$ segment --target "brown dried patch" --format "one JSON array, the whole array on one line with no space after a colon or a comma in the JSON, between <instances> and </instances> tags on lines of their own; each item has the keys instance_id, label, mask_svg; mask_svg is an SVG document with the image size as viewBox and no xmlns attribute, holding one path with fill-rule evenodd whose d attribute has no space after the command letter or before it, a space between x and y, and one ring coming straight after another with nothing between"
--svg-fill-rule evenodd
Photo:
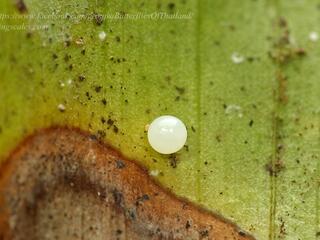
<instances>
[{"instance_id":1,"label":"brown dried patch","mask_svg":"<svg viewBox=\"0 0 320 240\"><path fill-rule=\"evenodd\" d=\"M50 128L36 133L28 138L16 149L2 166L0 173L0 239L69 239L163 239L232 239L237 240L254 239L240 230L237 226L221 217L199 208L187 201L177 197L162 188L150 177L145 169L134 162L126 159L117 152L99 141L96 137L75 129L61 128Z\"/></svg>"},{"instance_id":2,"label":"brown dried patch","mask_svg":"<svg viewBox=\"0 0 320 240\"><path fill-rule=\"evenodd\" d=\"M279 71L277 75L278 85L279 102L283 104L286 104L288 102L287 89L287 81L288 81L286 76L285 76Z\"/></svg>"},{"instance_id":3,"label":"brown dried patch","mask_svg":"<svg viewBox=\"0 0 320 240\"><path fill-rule=\"evenodd\" d=\"M285 18L280 17L277 22L276 29L280 29L279 37L273 39L273 43L271 51L268 53L272 60L276 63L283 66L296 59L303 57L307 54L305 49L297 46L294 42L292 42L290 31L288 24Z\"/></svg>"},{"instance_id":4,"label":"brown dried patch","mask_svg":"<svg viewBox=\"0 0 320 240\"><path fill-rule=\"evenodd\" d=\"M285 169L284 163L280 160L278 160L274 163L271 162L265 165L266 172L267 171L269 172L270 176L273 176L277 177L280 173L282 171Z\"/></svg>"}]
</instances>

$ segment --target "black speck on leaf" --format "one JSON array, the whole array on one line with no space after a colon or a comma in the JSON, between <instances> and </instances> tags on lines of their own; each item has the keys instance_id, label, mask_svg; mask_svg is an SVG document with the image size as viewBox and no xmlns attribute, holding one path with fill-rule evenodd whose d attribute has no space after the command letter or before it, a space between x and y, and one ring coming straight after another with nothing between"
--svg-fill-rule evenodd
<instances>
[{"instance_id":1,"label":"black speck on leaf","mask_svg":"<svg viewBox=\"0 0 320 240\"><path fill-rule=\"evenodd\" d=\"M181 87L175 86L175 88L180 95L183 95L185 92L185 88Z\"/></svg>"},{"instance_id":2,"label":"black speck on leaf","mask_svg":"<svg viewBox=\"0 0 320 240\"><path fill-rule=\"evenodd\" d=\"M24 1L22 0L16 0L16 7L18 11L22 14L27 12L28 10L26 5Z\"/></svg>"},{"instance_id":3,"label":"black speck on leaf","mask_svg":"<svg viewBox=\"0 0 320 240\"><path fill-rule=\"evenodd\" d=\"M201 237L204 238L209 236L209 231L207 230L203 230L199 232Z\"/></svg>"},{"instance_id":4,"label":"black speck on leaf","mask_svg":"<svg viewBox=\"0 0 320 240\"><path fill-rule=\"evenodd\" d=\"M33 32L29 31L26 33L26 38L29 39L32 37L32 33Z\"/></svg>"},{"instance_id":5,"label":"black speck on leaf","mask_svg":"<svg viewBox=\"0 0 320 240\"><path fill-rule=\"evenodd\" d=\"M114 121L111 119L108 119L107 123L110 127L111 126L114 124Z\"/></svg>"},{"instance_id":6,"label":"black speck on leaf","mask_svg":"<svg viewBox=\"0 0 320 240\"><path fill-rule=\"evenodd\" d=\"M86 79L84 75L80 75L78 78L80 82L82 82Z\"/></svg>"},{"instance_id":7,"label":"black speck on leaf","mask_svg":"<svg viewBox=\"0 0 320 240\"><path fill-rule=\"evenodd\" d=\"M114 125L113 127L113 131L116 133L120 132L119 131L118 127Z\"/></svg>"},{"instance_id":8,"label":"black speck on leaf","mask_svg":"<svg viewBox=\"0 0 320 240\"><path fill-rule=\"evenodd\" d=\"M175 9L175 3L170 3L168 4L168 8L171 12L172 11Z\"/></svg>"},{"instance_id":9,"label":"black speck on leaf","mask_svg":"<svg viewBox=\"0 0 320 240\"><path fill-rule=\"evenodd\" d=\"M73 64L70 64L68 68L71 72L73 69Z\"/></svg>"},{"instance_id":10,"label":"black speck on leaf","mask_svg":"<svg viewBox=\"0 0 320 240\"><path fill-rule=\"evenodd\" d=\"M173 168L176 168L177 166L178 159L176 154L171 154L169 157L170 166Z\"/></svg>"},{"instance_id":11,"label":"black speck on leaf","mask_svg":"<svg viewBox=\"0 0 320 240\"><path fill-rule=\"evenodd\" d=\"M101 139L105 138L106 134L104 130L98 130L97 133L97 138L100 139Z\"/></svg>"},{"instance_id":12,"label":"black speck on leaf","mask_svg":"<svg viewBox=\"0 0 320 240\"><path fill-rule=\"evenodd\" d=\"M95 13L94 14L94 21L97 26L103 25L102 24L104 20L102 15Z\"/></svg>"},{"instance_id":13,"label":"black speck on leaf","mask_svg":"<svg viewBox=\"0 0 320 240\"><path fill-rule=\"evenodd\" d=\"M95 90L98 94L101 90L102 88L102 86L95 86Z\"/></svg>"},{"instance_id":14,"label":"black speck on leaf","mask_svg":"<svg viewBox=\"0 0 320 240\"><path fill-rule=\"evenodd\" d=\"M105 98L101 100L102 104L105 105L107 104L107 102Z\"/></svg>"}]
</instances>

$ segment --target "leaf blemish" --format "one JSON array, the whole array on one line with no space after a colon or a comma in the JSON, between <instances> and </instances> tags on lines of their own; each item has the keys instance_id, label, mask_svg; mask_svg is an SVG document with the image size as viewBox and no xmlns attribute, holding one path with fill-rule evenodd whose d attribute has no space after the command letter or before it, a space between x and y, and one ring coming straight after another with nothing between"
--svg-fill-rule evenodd
<instances>
[{"instance_id":1,"label":"leaf blemish","mask_svg":"<svg viewBox=\"0 0 320 240\"><path fill-rule=\"evenodd\" d=\"M26 5L24 1L22 0L16 0L16 7L18 11L22 14L27 12L28 10Z\"/></svg>"}]
</instances>

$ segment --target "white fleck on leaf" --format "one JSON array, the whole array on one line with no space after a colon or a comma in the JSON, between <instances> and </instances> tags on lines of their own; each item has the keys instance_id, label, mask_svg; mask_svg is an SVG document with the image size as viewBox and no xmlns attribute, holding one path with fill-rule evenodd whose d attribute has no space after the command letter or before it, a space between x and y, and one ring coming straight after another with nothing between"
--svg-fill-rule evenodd
<instances>
[{"instance_id":1,"label":"white fleck on leaf","mask_svg":"<svg viewBox=\"0 0 320 240\"><path fill-rule=\"evenodd\" d=\"M65 105L61 104L59 104L58 107L58 109L62 112L66 110L66 109Z\"/></svg>"},{"instance_id":2,"label":"white fleck on leaf","mask_svg":"<svg viewBox=\"0 0 320 240\"><path fill-rule=\"evenodd\" d=\"M154 176L158 176L159 174L159 170L151 170L149 173L149 175Z\"/></svg>"},{"instance_id":3,"label":"white fleck on leaf","mask_svg":"<svg viewBox=\"0 0 320 240\"><path fill-rule=\"evenodd\" d=\"M102 41L104 41L106 37L106 33L103 31L99 33L99 39Z\"/></svg>"},{"instance_id":4,"label":"white fleck on leaf","mask_svg":"<svg viewBox=\"0 0 320 240\"><path fill-rule=\"evenodd\" d=\"M231 56L231 60L234 62L232 63L239 64L245 61L245 57L236 52L234 52Z\"/></svg>"},{"instance_id":5,"label":"white fleck on leaf","mask_svg":"<svg viewBox=\"0 0 320 240\"><path fill-rule=\"evenodd\" d=\"M309 35L309 37L310 41L315 42L317 42L319 38L319 36L317 32L311 32Z\"/></svg>"},{"instance_id":6,"label":"white fleck on leaf","mask_svg":"<svg viewBox=\"0 0 320 240\"><path fill-rule=\"evenodd\" d=\"M244 117L243 116L242 109L240 106L236 105L228 105L225 110L225 114L230 115L230 116L235 115L239 117L240 118Z\"/></svg>"}]
</instances>

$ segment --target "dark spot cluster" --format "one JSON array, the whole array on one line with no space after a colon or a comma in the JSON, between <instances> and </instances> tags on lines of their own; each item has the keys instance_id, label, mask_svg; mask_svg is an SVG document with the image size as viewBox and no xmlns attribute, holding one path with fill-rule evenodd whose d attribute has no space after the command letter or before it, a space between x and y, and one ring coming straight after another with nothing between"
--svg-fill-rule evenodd
<instances>
[{"instance_id":1,"label":"dark spot cluster","mask_svg":"<svg viewBox=\"0 0 320 240\"><path fill-rule=\"evenodd\" d=\"M99 14L95 13L94 12L93 17L94 22L97 26L101 26L103 24L104 20L103 16Z\"/></svg>"},{"instance_id":2,"label":"dark spot cluster","mask_svg":"<svg viewBox=\"0 0 320 240\"><path fill-rule=\"evenodd\" d=\"M22 13L27 13L28 11L27 7L24 1L25 0L16 0L16 7L19 12L19 13L24 14Z\"/></svg>"},{"instance_id":3,"label":"dark spot cluster","mask_svg":"<svg viewBox=\"0 0 320 240\"><path fill-rule=\"evenodd\" d=\"M136 206L138 206L142 204L143 204L143 202L150 200L150 199L149 195L146 194L142 195L143 196L137 198L136 202Z\"/></svg>"},{"instance_id":4,"label":"dark spot cluster","mask_svg":"<svg viewBox=\"0 0 320 240\"><path fill-rule=\"evenodd\" d=\"M105 124L106 123L106 119L104 117L100 117L102 118L100 119L102 124Z\"/></svg>"},{"instance_id":5,"label":"dark spot cluster","mask_svg":"<svg viewBox=\"0 0 320 240\"><path fill-rule=\"evenodd\" d=\"M113 197L115 205L118 207L122 207L123 201L123 194L116 189L115 188L112 192Z\"/></svg>"},{"instance_id":6,"label":"dark spot cluster","mask_svg":"<svg viewBox=\"0 0 320 240\"><path fill-rule=\"evenodd\" d=\"M171 154L169 157L169 163L172 168L176 168L177 166L178 160L178 156L175 154Z\"/></svg>"},{"instance_id":7,"label":"dark spot cluster","mask_svg":"<svg viewBox=\"0 0 320 240\"><path fill-rule=\"evenodd\" d=\"M281 171L283 171L285 169L285 165L284 165L283 161L279 160L278 159L275 163L271 162L265 165L266 172L267 171L268 171L270 176L274 176L277 177Z\"/></svg>"},{"instance_id":8,"label":"dark spot cluster","mask_svg":"<svg viewBox=\"0 0 320 240\"><path fill-rule=\"evenodd\" d=\"M116 134L117 133L119 132L119 128L115 125L113 126L113 130Z\"/></svg>"},{"instance_id":9,"label":"dark spot cluster","mask_svg":"<svg viewBox=\"0 0 320 240\"><path fill-rule=\"evenodd\" d=\"M283 239L287 233L286 230L285 223L282 217L279 218L280 222L279 237L279 239Z\"/></svg>"},{"instance_id":10,"label":"dark spot cluster","mask_svg":"<svg viewBox=\"0 0 320 240\"><path fill-rule=\"evenodd\" d=\"M137 217L136 212L136 210L132 208L133 209L127 209L126 214L129 218L131 220L136 220L136 215Z\"/></svg>"},{"instance_id":11,"label":"dark spot cluster","mask_svg":"<svg viewBox=\"0 0 320 240\"><path fill-rule=\"evenodd\" d=\"M52 53L52 57L54 60L58 58L58 56L55 52L53 55Z\"/></svg>"},{"instance_id":12,"label":"dark spot cluster","mask_svg":"<svg viewBox=\"0 0 320 240\"><path fill-rule=\"evenodd\" d=\"M100 140L105 138L106 136L106 132L103 130L98 130L96 135L98 136L96 137Z\"/></svg>"},{"instance_id":13,"label":"dark spot cluster","mask_svg":"<svg viewBox=\"0 0 320 240\"><path fill-rule=\"evenodd\" d=\"M96 93L99 93L101 91L102 87L103 86L95 86L94 88Z\"/></svg>"},{"instance_id":14,"label":"dark spot cluster","mask_svg":"<svg viewBox=\"0 0 320 240\"><path fill-rule=\"evenodd\" d=\"M125 163L124 162L120 160L116 160L116 166L118 169L122 169L125 168Z\"/></svg>"},{"instance_id":15,"label":"dark spot cluster","mask_svg":"<svg viewBox=\"0 0 320 240\"><path fill-rule=\"evenodd\" d=\"M199 231L200 237L201 239L206 238L209 236L209 231L206 229L204 230Z\"/></svg>"},{"instance_id":16,"label":"dark spot cluster","mask_svg":"<svg viewBox=\"0 0 320 240\"><path fill-rule=\"evenodd\" d=\"M186 222L185 228L188 229L191 227L191 224L189 220Z\"/></svg>"},{"instance_id":17,"label":"dark spot cluster","mask_svg":"<svg viewBox=\"0 0 320 240\"><path fill-rule=\"evenodd\" d=\"M85 81L86 77L83 75L79 75L78 78L79 82L81 82Z\"/></svg>"},{"instance_id":18,"label":"dark spot cluster","mask_svg":"<svg viewBox=\"0 0 320 240\"><path fill-rule=\"evenodd\" d=\"M66 34L64 42L64 46L66 47L70 47L72 42L71 40L73 39L67 34Z\"/></svg>"},{"instance_id":19,"label":"dark spot cluster","mask_svg":"<svg viewBox=\"0 0 320 240\"><path fill-rule=\"evenodd\" d=\"M285 18L280 17L278 20L277 24L281 31L281 35L279 38L275 39L274 40L271 36L269 39L273 40L272 47L271 51L268 52L269 57L274 60L277 64L283 65L299 57L305 56L306 55L306 51L302 48L301 47L297 47L292 43L289 29L288 24Z\"/></svg>"},{"instance_id":20,"label":"dark spot cluster","mask_svg":"<svg viewBox=\"0 0 320 240\"><path fill-rule=\"evenodd\" d=\"M119 128L115 125L115 121L110 118L110 116L107 120L105 117L101 117L100 120L102 124L106 124L107 126L107 128L108 130L112 128L115 134L116 132L116 135L119 131ZM105 101L105 103L104 106L106 103Z\"/></svg>"},{"instance_id":21,"label":"dark spot cluster","mask_svg":"<svg viewBox=\"0 0 320 240\"><path fill-rule=\"evenodd\" d=\"M185 88L181 87L175 86L176 91L181 95L183 95L185 92Z\"/></svg>"},{"instance_id":22,"label":"dark spot cluster","mask_svg":"<svg viewBox=\"0 0 320 240\"><path fill-rule=\"evenodd\" d=\"M91 100L93 96L87 91L85 94L85 96L86 96L88 101L90 101Z\"/></svg>"}]
</instances>

